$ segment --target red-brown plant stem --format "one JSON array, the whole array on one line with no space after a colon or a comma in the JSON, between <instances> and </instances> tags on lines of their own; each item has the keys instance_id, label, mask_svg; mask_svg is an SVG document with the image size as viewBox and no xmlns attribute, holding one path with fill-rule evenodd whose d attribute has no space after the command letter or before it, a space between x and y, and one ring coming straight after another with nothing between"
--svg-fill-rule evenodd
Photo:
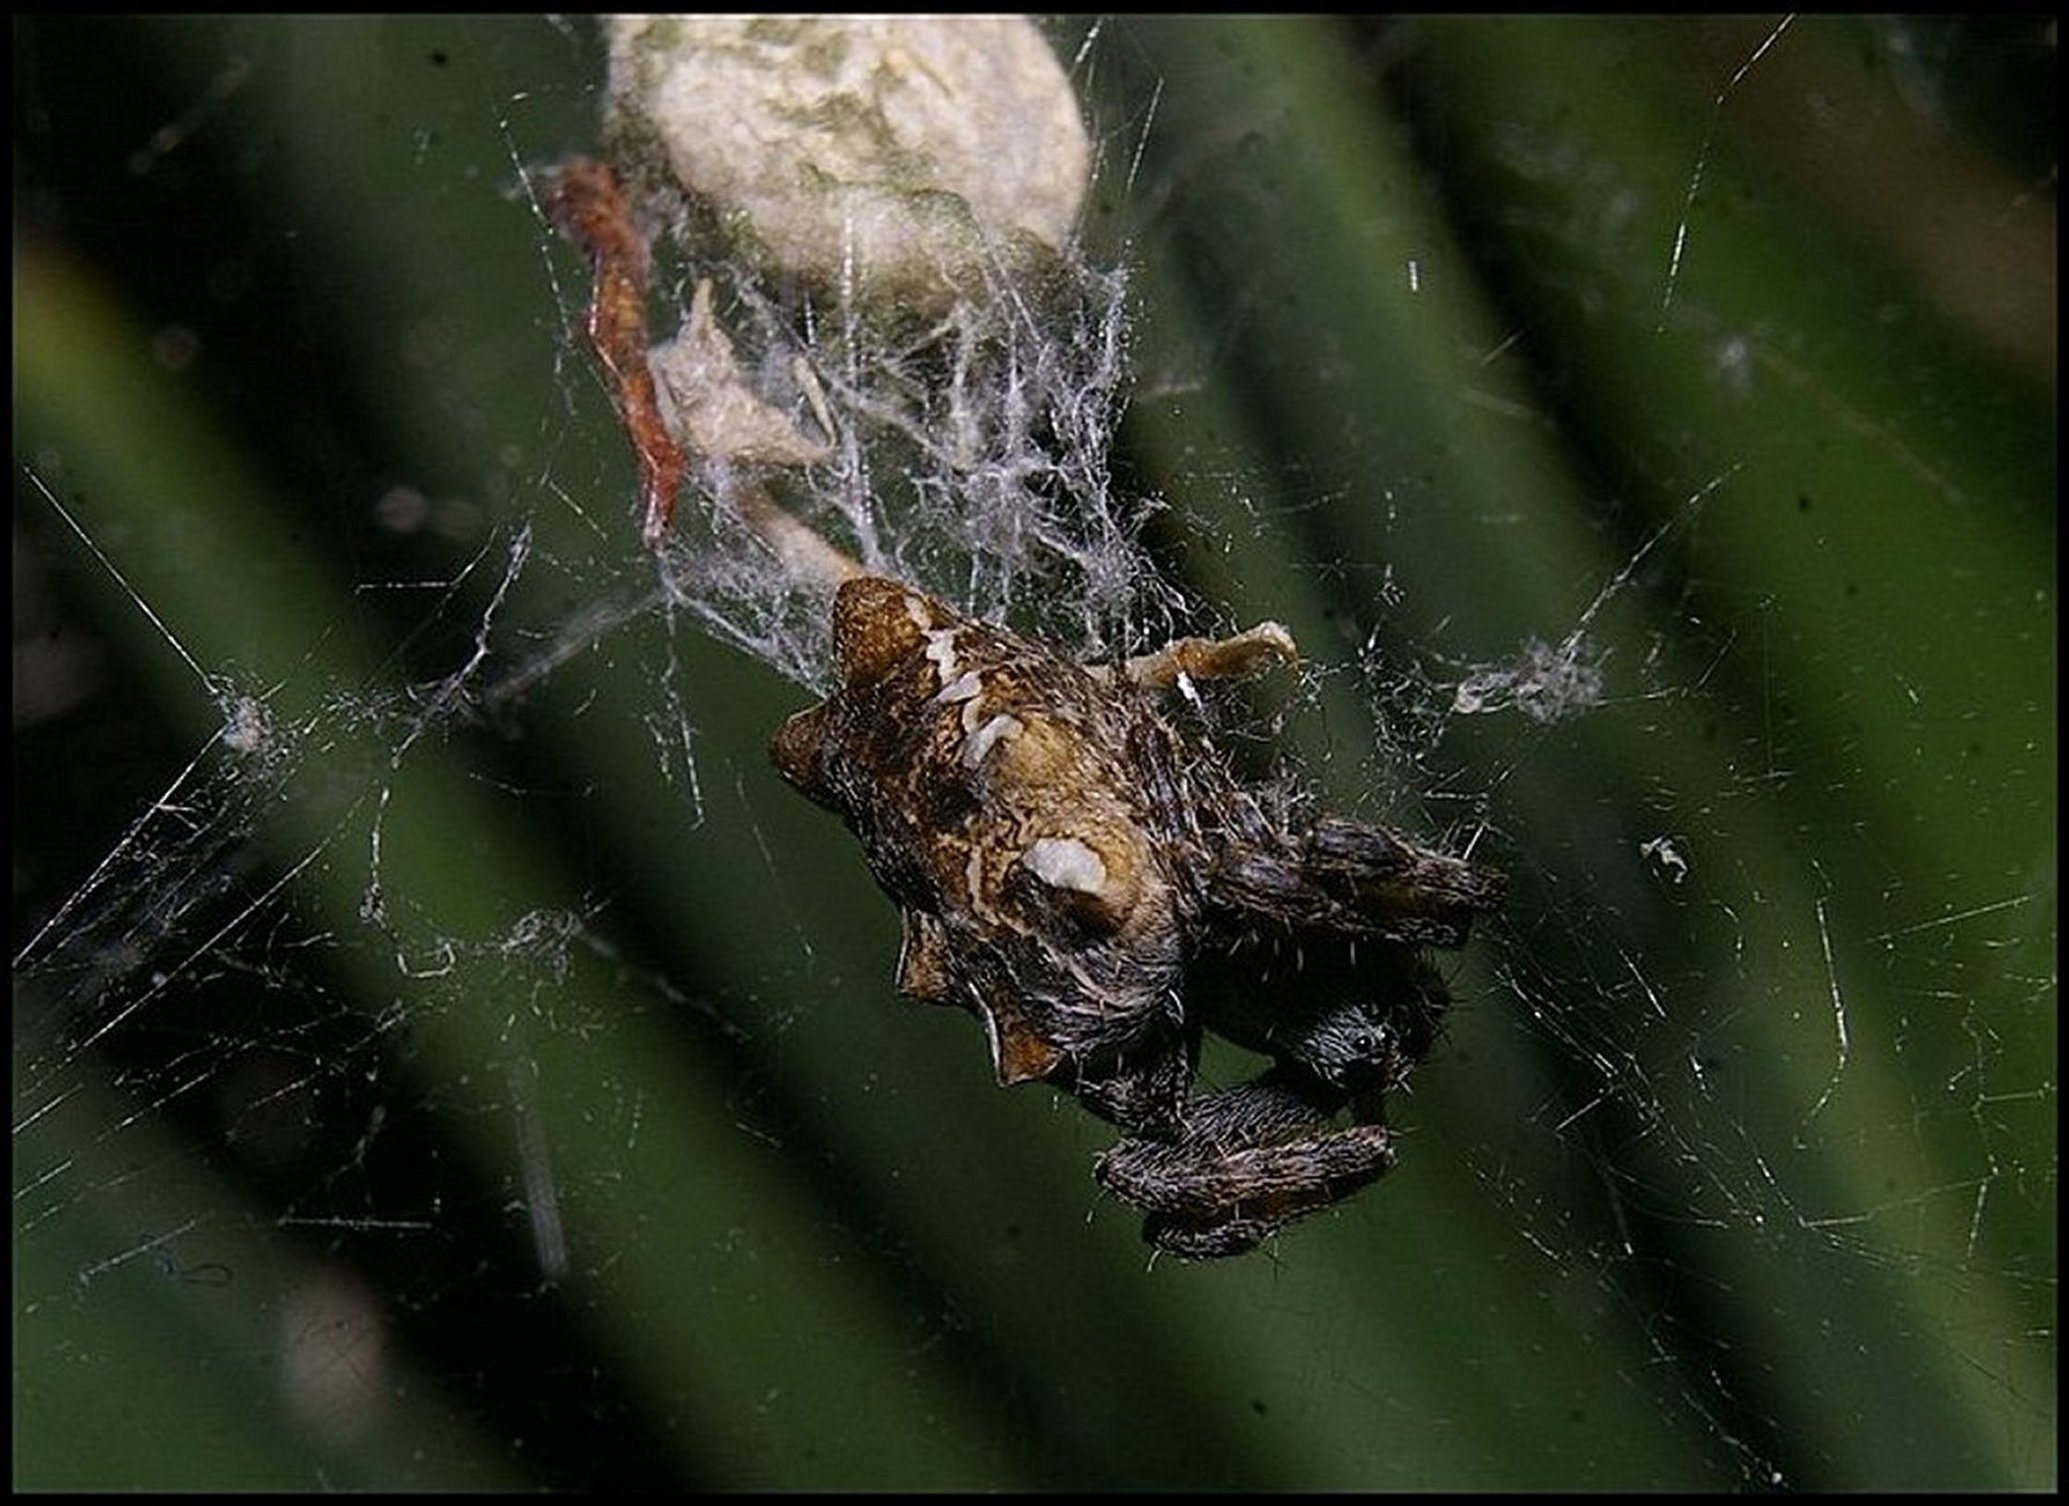
<instances>
[{"instance_id":1,"label":"red-brown plant stem","mask_svg":"<svg viewBox=\"0 0 2069 1506\"><path fill-rule=\"evenodd\" d=\"M545 196L548 213L562 232L588 253L594 273L594 287L585 325L588 341L605 371L619 416L640 465L643 539L648 549L658 549L668 530L688 459L664 422L647 356L648 338L646 304L650 264L647 244L640 234L617 176L605 162L579 157L559 167Z\"/></svg>"}]
</instances>

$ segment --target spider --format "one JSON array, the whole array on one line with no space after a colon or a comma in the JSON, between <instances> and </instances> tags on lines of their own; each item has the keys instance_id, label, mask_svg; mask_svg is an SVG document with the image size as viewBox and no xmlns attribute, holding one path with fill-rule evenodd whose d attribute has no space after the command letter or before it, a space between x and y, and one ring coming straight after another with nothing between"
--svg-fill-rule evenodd
<instances>
[{"instance_id":1,"label":"spider","mask_svg":"<svg viewBox=\"0 0 2069 1506\"><path fill-rule=\"evenodd\" d=\"M787 781L846 820L903 921L898 988L918 1000L963 1006L983 1021L999 1082L1049 1080L1126 1133L1095 1167L1101 1185L1146 1214L1145 1239L1192 1259L1236 1255L1383 1176L1394 1159L1381 1101L1431 1049L1448 995L1421 948L1462 945L1474 917L1498 908L1504 881L1493 871L1424 848L1385 828L1330 816L1292 827L1236 780L1211 744L1163 716L1155 698L1183 677L1231 676L1294 653L1290 636L1270 622L1229 640L1184 639L1120 665L1085 664L889 579L863 575L842 584L833 602L833 645L843 682L825 701L787 720L772 739L771 758ZM1255 1081L1219 1092L1193 1093L1198 1050L1206 1030L1274 1059Z\"/></svg>"},{"instance_id":2,"label":"spider","mask_svg":"<svg viewBox=\"0 0 2069 1506\"><path fill-rule=\"evenodd\" d=\"M1330 816L1296 824L1236 779L1212 744L1163 715L1157 697L1185 680L1235 676L1297 655L1290 635L1271 622L1224 640L1187 638L1119 664L1084 664L1000 625L965 616L909 585L871 574L756 491L746 518L775 550L834 592L831 635L842 683L826 700L783 723L769 751L784 779L847 822L903 924L897 987L915 1000L963 1006L982 1021L1000 1084L1045 1079L1124 1132L1094 1168L1102 1187L1145 1213L1144 1237L1157 1248L1194 1259L1237 1255L1385 1175L1395 1159L1382 1101L1431 1050L1449 995L1423 950L1462 946L1475 917L1499 908L1505 884L1498 872L1427 849L1388 828ZM646 347L647 247L611 168L577 159L557 171L546 194L552 216L591 255L597 279L586 329L641 467L644 542L659 551L693 450L666 422ZM1208 1031L1273 1060L1256 1080L1221 1091L1194 1091L1201 1039Z\"/></svg>"}]
</instances>

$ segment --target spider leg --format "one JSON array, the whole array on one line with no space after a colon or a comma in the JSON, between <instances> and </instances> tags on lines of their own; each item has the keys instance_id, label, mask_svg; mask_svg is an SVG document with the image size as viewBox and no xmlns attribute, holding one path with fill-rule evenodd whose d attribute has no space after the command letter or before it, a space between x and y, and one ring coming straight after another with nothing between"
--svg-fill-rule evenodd
<instances>
[{"instance_id":1,"label":"spider leg","mask_svg":"<svg viewBox=\"0 0 2069 1506\"><path fill-rule=\"evenodd\" d=\"M1302 1073L1280 1067L1245 1085L1194 1100L1176 1139L1127 1139L1105 1153L1095 1171L1105 1189L1145 1212L1144 1239L1162 1249L1189 1258L1216 1258L1243 1253L1296 1219L1324 1209L1384 1175L1394 1163L1390 1132L1379 1122L1331 1127L1347 1096Z\"/></svg>"},{"instance_id":2,"label":"spider leg","mask_svg":"<svg viewBox=\"0 0 2069 1506\"><path fill-rule=\"evenodd\" d=\"M1246 831L1222 853L1207 881L1209 893L1218 905L1298 926L1328 928L1419 945L1453 948L1463 945L1475 917L1499 909L1507 887L1504 874L1430 849L1386 827L1330 816L1319 819L1304 836L1267 842Z\"/></svg>"},{"instance_id":3,"label":"spider leg","mask_svg":"<svg viewBox=\"0 0 2069 1506\"><path fill-rule=\"evenodd\" d=\"M1461 945L1474 916L1498 910L1506 893L1506 877L1499 872L1421 846L1386 828L1332 816L1319 819L1307 834L1305 866L1316 883L1341 892L1363 912L1425 921L1435 932L1412 938L1436 945Z\"/></svg>"},{"instance_id":4,"label":"spider leg","mask_svg":"<svg viewBox=\"0 0 2069 1506\"><path fill-rule=\"evenodd\" d=\"M1232 637L1215 640L1193 637L1177 639L1152 652L1129 659L1120 667L1124 679L1139 688L1167 691L1182 679L1240 678L1264 667L1269 660L1289 665L1298 663L1298 650L1289 632L1278 622L1266 621ZM1106 666L1092 666L1093 673L1104 679L1111 673Z\"/></svg>"}]
</instances>

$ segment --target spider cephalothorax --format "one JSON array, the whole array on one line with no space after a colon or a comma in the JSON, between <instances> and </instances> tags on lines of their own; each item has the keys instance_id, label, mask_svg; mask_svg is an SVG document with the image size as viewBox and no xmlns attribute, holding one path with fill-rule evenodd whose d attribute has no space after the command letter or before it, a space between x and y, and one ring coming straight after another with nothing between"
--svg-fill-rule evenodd
<instances>
[{"instance_id":1,"label":"spider cephalothorax","mask_svg":"<svg viewBox=\"0 0 2069 1506\"><path fill-rule=\"evenodd\" d=\"M1419 847L1385 828L1329 817L1291 830L1231 774L1211 745L1161 715L1155 693L1180 677L1240 673L1265 658L1293 656L1291 639L1272 623L1219 643L1188 639L1123 665L1085 665L998 625L969 618L900 583L866 575L843 584L834 601L834 643L843 683L825 702L786 721L770 750L785 778L847 821L904 922L899 987L917 999L962 1005L984 1020L1000 1082L1048 1079L1129 1134L1098 1166L1103 1186L1148 1213L1147 1238L1187 1256L1232 1255L1384 1174L1393 1157L1379 1102L1430 1049L1447 995L1418 948L1462 944L1473 917L1500 903L1499 875ZM1274 1058L1274 1067L1250 1085L1193 1096L1193 1065L1205 1029Z\"/></svg>"}]
</instances>

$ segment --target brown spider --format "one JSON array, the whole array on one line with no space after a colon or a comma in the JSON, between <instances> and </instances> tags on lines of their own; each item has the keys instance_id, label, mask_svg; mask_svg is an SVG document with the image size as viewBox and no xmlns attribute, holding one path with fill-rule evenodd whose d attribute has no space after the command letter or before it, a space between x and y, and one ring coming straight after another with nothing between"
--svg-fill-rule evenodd
<instances>
[{"instance_id":1,"label":"brown spider","mask_svg":"<svg viewBox=\"0 0 2069 1506\"><path fill-rule=\"evenodd\" d=\"M919 1000L963 1006L983 1021L1000 1083L1047 1079L1127 1134L1095 1167L1101 1185L1145 1213L1145 1239L1195 1259L1237 1254L1384 1175L1394 1159L1381 1101L1430 1051L1449 996L1421 949L1463 945L1474 917L1497 909L1505 886L1499 873L1424 848L1386 828L1333 817L1294 824L1234 778L1212 744L1163 716L1156 695L1181 681L1235 675L1296 652L1285 630L1270 622L1227 640L1183 639L1120 665L1085 664L858 566L760 495L750 519L776 549L837 589L831 617L840 688L778 729L770 756L787 781L846 820L903 921L898 987ZM688 456L663 419L646 353L646 247L609 167L578 161L560 169L547 195L555 220L592 255L598 282L587 328L641 465L645 542L661 546ZM1207 1030L1274 1060L1256 1080L1221 1092L1192 1092L1201 1037Z\"/></svg>"},{"instance_id":2,"label":"brown spider","mask_svg":"<svg viewBox=\"0 0 2069 1506\"><path fill-rule=\"evenodd\" d=\"M919 1000L962 1005L984 1021L1000 1083L1046 1078L1128 1133L1097 1165L1101 1185L1147 1213L1146 1239L1191 1258L1234 1255L1385 1174L1394 1157L1380 1102L1430 1050L1448 996L1420 947L1461 945L1475 916L1497 908L1504 884L1496 873L1425 849L1382 827L1330 817L1293 829L1231 775L1213 747L1160 715L1154 694L1182 676L1240 674L1267 657L1292 658L1292 640L1273 623L1216 643L1191 638L1120 666L1084 665L996 624L971 619L898 582L862 576L839 588L832 618L842 685L824 702L787 720L770 747L778 771L855 830L873 874L903 916L899 988ZM1204 1029L1274 1058L1275 1067L1245 1086L1194 1097L1190 1086Z\"/></svg>"}]
</instances>

